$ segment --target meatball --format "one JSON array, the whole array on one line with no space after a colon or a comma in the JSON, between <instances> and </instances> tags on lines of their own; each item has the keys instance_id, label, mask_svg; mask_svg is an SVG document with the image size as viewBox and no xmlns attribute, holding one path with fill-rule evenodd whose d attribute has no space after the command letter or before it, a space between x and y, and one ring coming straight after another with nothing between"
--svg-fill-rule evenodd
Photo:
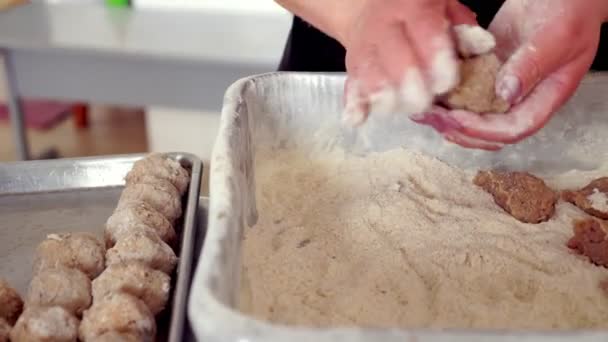
<instances>
[{"instance_id":1,"label":"meatball","mask_svg":"<svg viewBox=\"0 0 608 342\"><path fill-rule=\"evenodd\" d=\"M153 341L156 333L156 326L154 317L146 305L140 300L130 295L123 293L113 293L101 298L96 298L91 308L85 311L79 330L80 339L84 341L91 341L109 332L113 332L121 334L131 334L137 336L139 341Z\"/></svg>"},{"instance_id":2,"label":"meatball","mask_svg":"<svg viewBox=\"0 0 608 342\"><path fill-rule=\"evenodd\" d=\"M172 159L164 157L162 154L154 153L134 163L132 170L127 175L125 179L128 186L129 184L141 183L142 178L149 176L156 178L167 180L176 187L180 195L183 195L187 189L189 184L190 178L188 171L181 166L180 163Z\"/></svg>"},{"instance_id":3,"label":"meatball","mask_svg":"<svg viewBox=\"0 0 608 342\"><path fill-rule=\"evenodd\" d=\"M136 263L117 264L109 266L98 278L93 281L93 296L96 298L101 298L113 292L123 292L134 296L142 300L155 316L163 310L169 298L170 286L170 277L161 271L155 270L143 264L135 262Z\"/></svg>"},{"instance_id":4,"label":"meatball","mask_svg":"<svg viewBox=\"0 0 608 342\"><path fill-rule=\"evenodd\" d=\"M573 237L568 241L567 245L569 248L586 257L593 263L597 265L607 267L608 265L608 240L606 236L607 229L606 224L590 217L589 219L579 220L574 222Z\"/></svg>"},{"instance_id":5,"label":"meatball","mask_svg":"<svg viewBox=\"0 0 608 342\"><path fill-rule=\"evenodd\" d=\"M555 204L558 198L557 194L546 185L543 180L528 173L521 172L480 171L474 179L474 183L492 195L496 204L498 205L518 220L525 223L538 223L549 220L553 215L555 211Z\"/></svg>"},{"instance_id":6,"label":"meatball","mask_svg":"<svg viewBox=\"0 0 608 342\"><path fill-rule=\"evenodd\" d=\"M136 262L140 262L153 269L159 270L167 274L171 273L175 267L178 259L172 249L155 234L147 231L138 231L129 235L118 241L114 247L108 250L106 257L108 266L125 263Z\"/></svg>"},{"instance_id":7,"label":"meatball","mask_svg":"<svg viewBox=\"0 0 608 342\"><path fill-rule=\"evenodd\" d=\"M17 320L19 316L23 310L23 301L17 291L11 287L6 281L0 278L0 319L4 319L8 324L13 325Z\"/></svg>"},{"instance_id":8,"label":"meatball","mask_svg":"<svg viewBox=\"0 0 608 342\"><path fill-rule=\"evenodd\" d=\"M114 331L110 331L86 341L87 342L138 342L142 340L136 335L128 333L119 333Z\"/></svg>"},{"instance_id":9,"label":"meatball","mask_svg":"<svg viewBox=\"0 0 608 342\"><path fill-rule=\"evenodd\" d=\"M452 109L459 109L471 111L477 113L504 113L510 108L509 103L496 95L495 86L496 76L501 67L501 63L494 53L487 54L465 59L460 63L460 71L461 79L460 84L446 95L443 100L446 106Z\"/></svg>"},{"instance_id":10,"label":"meatball","mask_svg":"<svg viewBox=\"0 0 608 342\"><path fill-rule=\"evenodd\" d=\"M81 316L83 311L91 305L91 281L84 273L76 269L59 266L55 268L46 268L41 270L35 274L31 281L26 301L28 306L60 306L77 316Z\"/></svg>"},{"instance_id":11,"label":"meatball","mask_svg":"<svg viewBox=\"0 0 608 342\"><path fill-rule=\"evenodd\" d=\"M9 337L11 329L11 325L3 318L0 318L0 342L9 342Z\"/></svg>"},{"instance_id":12,"label":"meatball","mask_svg":"<svg viewBox=\"0 0 608 342\"><path fill-rule=\"evenodd\" d=\"M128 202L139 201L144 202L159 212L172 223L182 215L181 199L177 190L172 184L165 180L155 178L154 183L139 183L129 184L123 191L118 206L117 210L122 210L122 208L128 206Z\"/></svg>"},{"instance_id":13,"label":"meatball","mask_svg":"<svg viewBox=\"0 0 608 342\"><path fill-rule=\"evenodd\" d=\"M52 307L28 307L20 317L16 324L11 331L10 336L12 342L76 342L78 335L78 319L60 306L54 306Z\"/></svg>"},{"instance_id":14,"label":"meatball","mask_svg":"<svg viewBox=\"0 0 608 342\"><path fill-rule=\"evenodd\" d=\"M608 219L608 177L604 177L592 181L592 182L583 188L577 191L562 191L562 199L575 205L588 214L603 219Z\"/></svg>"},{"instance_id":15,"label":"meatball","mask_svg":"<svg viewBox=\"0 0 608 342\"><path fill-rule=\"evenodd\" d=\"M118 239L132 231L137 227L140 229L150 229L158 234L161 239L170 245L173 244L176 237L175 231L171 223L159 212L146 203L141 202L127 202L123 204L120 210L116 210L113 214L107 221L105 231L106 246L110 247L114 245Z\"/></svg>"},{"instance_id":16,"label":"meatball","mask_svg":"<svg viewBox=\"0 0 608 342\"><path fill-rule=\"evenodd\" d=\"M78 269L83 272L92 280L104 270L104 261L105 247L94 235L87 233L67 233L65 234L51 234L37 248L33 271L37 272L44 268L54 268L58 266L63 266Z\"/></svg>"}]
</instances>

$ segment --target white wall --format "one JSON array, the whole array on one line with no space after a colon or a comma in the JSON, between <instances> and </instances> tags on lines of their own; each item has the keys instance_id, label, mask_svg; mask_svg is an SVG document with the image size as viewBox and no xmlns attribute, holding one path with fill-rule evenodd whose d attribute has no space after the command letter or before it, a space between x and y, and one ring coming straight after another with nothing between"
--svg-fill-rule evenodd
<instances>
[{"instance_id":1,"label":"white wall","mask_svg":"<svg viewBox=\"0 0 608 342\"><path fill-rule=\"evenodd\" d=\"M153 107L147 109L146 118L147 122L149 147L151 151L158 152L180 151L194 153L205 161L209 160L219 125L220 112L185 111L168 108L159 108ZM279 6L272 0L134 0L134 6L145 8L186 8L194 10L211 11L220 13L228 13L232 15L246 15L250 14L274 16L290 16L290 14ZM276 36L266 38L284 40L290 27L290 20L277 21ZM278 65L282 54L282 50L273 51L276 60L267 66L267 72L274 71ZM254 54L256 51L245 51L241 57L245 58L245 54ZM255 30L255 27L248 27L243 30ZM218 104L223 101L220 97Z\"/></svg>"},{"instance_id":2,"label":"white wall","mask_svg":"<svg viewBox=\"0 0 608 342\"><path fill-rule=\"evenodd\" d=\"M220 112L175 110L177 109L152 107L147 109L146 117L147 133L150 150L159 152L178 151L194 153L205 161L209 160L218 128ZM133 0L135 8L174 9L182 9L206 11L219 15L225 14L246 16L254 14L263 18L284 17L288 20L267 20L268 25L276 25L276 36L270 36L266 39L276 39L284 41L290 26L289 13L283 9L272 0ZM271 51L275 57L274 61L270 62L263 68L268 72L276 70L283 50ZM37 1L46 1L50 3L67 2L103 2L103 0L33 0ZM255 53L255 51L245 51L241 56L243 60ZM240 29L250 32L256 27L244 27ZM218 107L222 102L222 98L217 99ZM4 91L0 87L0 97ZM231 44L228 40L225 44Z\"/></svg>"}]
</instances>

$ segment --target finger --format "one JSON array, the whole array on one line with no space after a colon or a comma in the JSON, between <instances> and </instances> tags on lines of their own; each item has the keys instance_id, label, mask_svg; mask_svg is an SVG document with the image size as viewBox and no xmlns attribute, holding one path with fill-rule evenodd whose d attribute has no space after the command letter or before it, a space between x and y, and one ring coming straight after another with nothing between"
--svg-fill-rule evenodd
<instances>
[{"instance_id":1,"label":"finger","mask_svg":"<svg viewBox=\"0 0 608 342\"><path fill-rule=\"evenodd\" d=\"M461 128L459 124L449 117L449 110L435 105L428 113L416 115L410 117L413 121L421 124L431 126L443 136L447 140L464 147L494 151L501 149L505 145L500 143L486 141L467 136L458 131Z\"/></svg>"},{"instance_id":2,"label":"finger","mask_svg":"<svg viewBox=\"0 0 608 342\"><path fill-rule=\"evenodd\" d=\"M452 25L456 25L465 24L473 26L478 26L476 13L472 11L466 6L462 4L457 0L453 0L447 2L447 14L450 21Z\"/></svg>"},{"instance_id":3,"label":"finger","mask_svg":"<svg viewBox=\"0 0 608 342\"><path fill-rule=\"evenodd\" d=\"M436 95L446 93L459 83L459 73L457 59L451 37L451 26L447 18L447 0L434 0L432 1L408 1L406 11L402 18L405 23L406 35L414 48L414 52L417 57L423 71L423 75L429 83L431 92Z\"/></svg>"},{"instance_id":4,"label":"finger","mask_svg":"<svg viewBox=\"0 0 608 342\"><path fill-rule=\"evenodd\" d=\"M495 47L496 43L493 35L479 26L476 18L476 14L467 7L456 0L448 2L448 16L453 26L453 37L458 49L459 54L465 57L484 54L490 51Z\"/></svg>"},{"instance_id":5,"label":"finger","mask_svg":"<svg viewBox=\"0 0 608 342\"><path fill-rule=\"evenodd\" d=\"M460 24L453 27L453 31L459 54L464 57L468 57L480 55L490 52L495 48L496 43L494 36L489 32L477 25Z\"/></svg>"},{"instance_id":6,"label":"finger","mask_svg":"<svg viewBox=\"0 0 608 342\"><path fill-rule=\"evenodd\" d=\"M574 49L563 49L563 43L577 39L566 25L556 20L555 24L549 25L531 39L520 46L509 56L497 76L496 93L499 97L512 104L518 103L524 97L531 92L534 87L548 75L552 73L565 64L578 57L578 52ZM492 23L491 29L495 27L496 23ZM551 39L547 39L550 35Z\"/></svg>"},{"instance_id":7,"label":"finger","mask_svg":"<svg viewBox=\"0 0 608 342\"><path fill-rule=\"evenodd\" d=\"M344 110L342 115L342 119L344 123L350 126L358 126L364 123L367 119L369 112L369 103L361 95L359 88L358 82L354 81L350 77L345 81L344 102Z\"/></svg>"},{"instance_id":8,"label":"finger","mask_svg":"<svg viewBox=\"0 0 608 342\"><path fill-rule=\"evenodd\" d=\"M457 130L467 136L489 141L505 143L515 143L537 132L548 122L551 117L572 95L588 69L589 62L584 61L576 63L564 67L540 83L524 101L514 107L506 114L489 114L483 115L462 111L452 111L447 114L463 128Z\"/></svg>"},{"instance_id":9,"label":"finger","mask_svg":"<svg viewBox=\"0 0 608 342\"><path fill-rule=\"evenodd\" d=\"M433 106L428 112L421 114L411 115L410 119L417 123L425 125L430 126L440 133L444 133L450 131L456 131L462 128L456 121L449 116L449 111L445 108L438 106Z\"/></svg>"},{"instance_id":10,"label":"finger","mask_svg":"<svg viewBox=\"0 0 608 342\"><path fill-rule=\"evenodd\" d=\"M445 139L451 142L466 148L475 149L479 149L489 151L497 151L503 148L504 144L486 141L469 137L459 132L455 131L448 131L441 134Z\"/></svg>"},{"instance_id":11,"label":"finger","mask_svg":"<svg viewBox=\"0 0 608 342\"><path fill-rule=\"evenodd\" d=\"M432 105L433 98L426 81L421 66L408 37L400 25L393 25L388 27L383 34L382 39L382 48L379 52L381 66L386 73L395 92L391 94L389 90L385 89L381 92L375 94L374 98L385 98L392 99L391 95L396 96L398 108L394 109L408 114L422 112L428 109Z\"/></svg>"},{"instance_id":12,"label":"finger","mask_svg":"<svg viewBox=\"0 0 608 342\"><path fill-rule=\"evenodd\" d=\"M379 55L379 49L373 41L369 42L361 40L360 45L347 53L346 59L348 74L345 96L346 103L342 121L353 126L358 126L365 122L369 114L370 110L381 112L391 112L395 110L397 96L393 95L396 91L391 85L388 77L383 67Z\"/></svg>"}]
</instances>

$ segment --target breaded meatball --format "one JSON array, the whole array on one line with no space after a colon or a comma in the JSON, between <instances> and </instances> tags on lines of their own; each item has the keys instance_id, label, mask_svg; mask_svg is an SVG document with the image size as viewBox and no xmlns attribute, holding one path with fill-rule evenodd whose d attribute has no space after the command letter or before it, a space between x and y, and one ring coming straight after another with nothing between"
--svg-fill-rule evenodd
<instances>
[{"instance_id":1,"label":"breaded meatball","mask_svg":"<svg viewBox=\"0 0 608 342\"><path fill-rule=\"evenodd\" d=\"M543 180L525 172L480 171L474 179L474 183L492 195L496 204L505 210L515 218L525 223L538 223L549 220L553 215L555 211L555 204L558 198L557 194L546 185Z\"/></svg>"},{"instance_id":2,"label":"breaded meatball","mask_svg":"<svg viewBox=\"0 0 608 342\"><path fill-rule=\"evenodd\" d=\"M113 214L107 221L105 229L105 234L106 246L111 247L115 244L117 240L135 229L150 229L158 234L161 239L171 245L175 242L176 234L171 222L159 212L144 202L139 201L137 202L126 202L117 210Z\"/></svg>"},{"instance_id":3,"label":"breaded meatball","mask_svg":"<svg viewBox=\"0 0 608 342\"><path fill-rule=\"evenodd\" d=\"M120 333L113 331L111 331L86 341L87 342L138 342L142 340L136 335L128 333Z\"/></svg>"},{"instance_id":4,"label":"breaded meatball","mask_svg":"<svg viewBox=\"0 0 608 342\"><path fill-rule=\"evenodd\" d=\"M167 274L171 274L177 263L177 258L171 247L161 240L156 234L146 231L139 231L131 234L118 241L114 247L108 250L106 257L106 262L108 267L112 265L134 262L140 262L148 266L153 269L159 270Z\"/></svg>"},{"instance_id":5,"label":"breaded meatball","mask_svg":"<svg viewBox=\"0 0 608 342\"><path fill-rule=\"evenodd\" d=\"M154 153L134 163L132 170L127 175L125 178L127 185L132 184L139 183L143 177L149 176L166 180L173 184L179 192L180 195L183 195L187 189L189 184L190 178L188 171L181 166L180 163L172 159L166 157L158 153Z\"/></svg>"},{"instance_id":6,"label":"breaded meatball","mask_svg":"<svg viewBox=\"0 0 608 342\"><path fill-rule=\"evenodd\" d=\"M11 325L3 318L0 318L0 342L9 342L9 337L11 329Z\"/></svg>"},{"instance_id":7,"label":"breaded meatball","mask_svg":"<svg viewBox=\"0 0 608 342\"><path fill-rule=\"evenodd\" d=\"M94 235L87 233L67 233L65 234L54 234L48 235L46 240L39 245L36 252L36 256L34 264L34 273L44 268L53 268L57 266L63 266L78 269L83 272L92 280L104 270L104 263L105 247Z\"/></svg>"},{"instance_id":8,"label":"breaded meatball","mask_svg":"<svg viewBox=\"0 0 608 342\"><path fill-rule=\"evenodd\" d=\"M593 263L597 265L607 267L608 265L608 241L606 232L608 230L605 223L593 218L586 219L575 221L573 230L574 236L568 241L567 245L569 248L586 257Z\"/></svg>"},{"instance_id":9,"label":"breaded meatball","mask_svg":"<svg viewBox=\"0 0 608 342\"><path fill-rule=\"evenodd\" d=\"M588 214L603 219L608 219L608 177L604 177L592 181L592 182L583 188L577 191L562 191L562 199L575 205Z\"/></svg>"},{"instance_id":10,"label":"breaded meatball","mask_svg":"<svg viewBox=\"0 0 608 342\"><path fill-rule=\"evenodd\" d=\"M124 207L129 206L128 202L139 201L144 202L159 212L172 223L182 215L181 199L177 190L172 184L165 180L155 178L154 183L136 183L127 185L123 191L116 210L120 210Z\"/></svg>"},{"instance_id":11,"label":"breaded meatball","mask_svg":"<svg viewBox=\"0 0 608 342\"><path fill-rule=\"evenodd\" d=\"M76 342L78 335L78 319L60 306L54 306L52 307L28 307L23 313L12 330L10 336L12 342Z\"/></svg>"},{"instance_id":12,"label":"breaded meatball","mask_svg":"<svg viewBox=\"0 0 608 342\"><path fill-rule=\"evenodd\" d=\"M36 273L31 281L26 301L28 306L60 306L77 316L81 316L83 311L91 305L91 281L84 273L77 269L69 268L63 266L59 266L55 268L45 268Z\"/></svg>"},{"instance_id":13,"label":"breaded meatball","mask_svg":"<svg viewBox=\"0 0 608 342\"><path fill-rule=\"evenodd\" d=\"M82 341L90 341L109 332L113 332L121 334L131 334L137 337L139 341L153 341L156 333L156 326L154 317L148 308L142 301L135 297L124 293L113 293L101 298L96 298L91 308L85 311L79 330L79 336Z\"/></svg>"},{"instance_id":14,"label":"breaded meatball","mask_svg":"<svg viewBox=\"0 0 608 342\"><path fill-rule=\"evenodd\" d=\"M169 297L171 277L161 271L153 269L143 264L135 262L130 263L112 265L105 269L101 275L93 281L93 296L96 298L101 298L113 292L123 292L134 296L142 300L148 307L155 316L164 309Z\"/></svg>"},{"instance_id":15,"label":"breaded meatball","mask_svg":"<svg viewBox=\"0 0 608 342\"><path fill-rule=\"evenodd\" d=\"M17 291L10 286L6 281L0 278L0 319L4 319L11 325L15 324L19 316L23 310L23 301Z\"/></svg>"}]
</instances>

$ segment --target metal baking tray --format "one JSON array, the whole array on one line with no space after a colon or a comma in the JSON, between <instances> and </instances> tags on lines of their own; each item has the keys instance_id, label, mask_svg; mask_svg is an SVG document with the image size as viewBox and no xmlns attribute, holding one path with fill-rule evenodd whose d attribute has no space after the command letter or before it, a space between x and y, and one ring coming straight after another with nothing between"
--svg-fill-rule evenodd
<instances>
[{"instance_id":1,"label":"metal baking tray","mask_svg":"<svg viewBox=\"0 0 608 342\"><path fill-rule=\"evenodd\" d=\"M608 332L586 331L563 333L479 331L377 330L350 328L311 329L278 325L253 319L238 312L236 306L239 293L241 242L243 231L256 222L254 155L259 147L284 147L305 149L309 152L338 145L351 153L366 153L370 151L381 151L403 146L421 151L463 168L497 167L528 170L541 173L561 172L572 169L592 169L608 159L608 101L608 75L592 73L584 80L577 93L546 127L533 137L496 153L465 149L445 142L432 129L412 123L405 115L382 116L374 114L361 129L349 129L341 124L342 97L345 75L272 73L240 80L229 88L225 97L219 133L211 160L209 217L207 235L192 287L188 310L190 323L200 341L468 341L563 341L575 339L579 341L608 341Z\"/></svg>"},{"instance_id":2,"label":"metal baking tray","mask_svg":"<svg viewBox=\"0 0 608 342\"><path fill-rule=\"evenodd\" d=\"M124 185L124 178L137 160L145 155L124 155L118 156L19 162L0 164L0 275L8 280L21 294L25 295L32 275L31 271L35 248L49 233L87 231L103 237L104 224L115 208ZM167 156L178 161L191 172L191 180L188 192L184 199L184 216L175 224L180 242L176 248L179 262L173 281L172 304L158 317L159 341L182 341L193 258L194 238L196 231L198 205L202 165L198 158L189 154L171 153Z\"/></svg>"}]
</instances>

